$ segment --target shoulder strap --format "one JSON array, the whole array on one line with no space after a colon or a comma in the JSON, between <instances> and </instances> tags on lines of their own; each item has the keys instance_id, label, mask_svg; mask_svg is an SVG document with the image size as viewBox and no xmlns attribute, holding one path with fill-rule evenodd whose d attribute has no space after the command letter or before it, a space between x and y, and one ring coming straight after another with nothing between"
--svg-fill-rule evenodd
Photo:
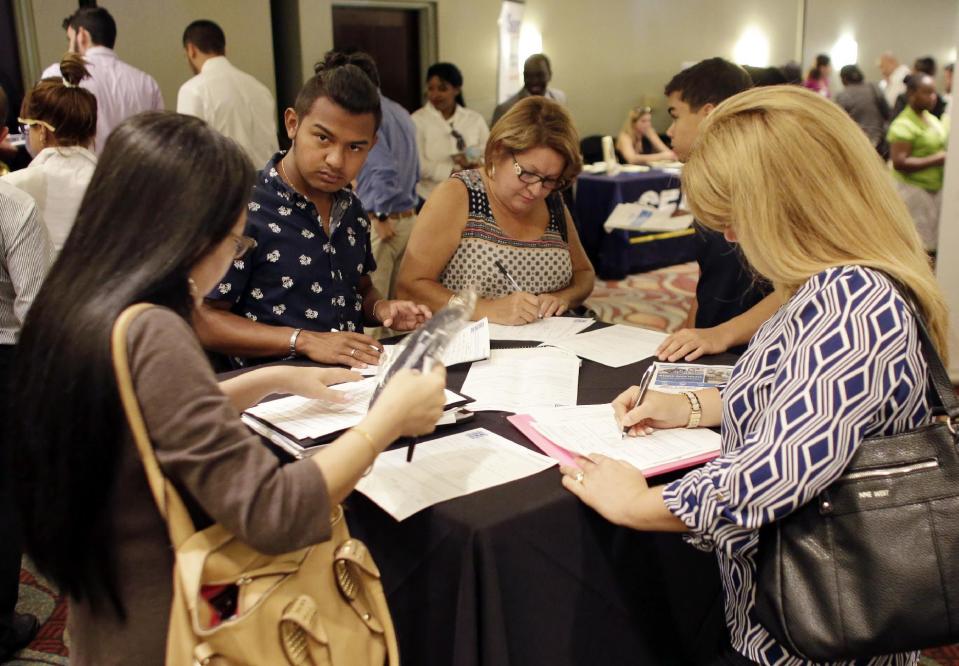
<instances>
[{"instance_id":1,"label":"shoulder strap","mask_svg":"<svg viewBox=\"0 0 959 666\"><path fill-rule=\"evenodd\" d=\"M119 393L126 417L139 453L156 506L167 524L171 541L175 550L196 531L182 500L168 479L163 475L151 444L143 416L134 390L127 348L127 335L131 324L138 315L154 306L148 303L141 303L130 306L123 311L115 323L112 331L111 344L114 366Z\"/></svg>"},{"instance_id":2,"label":"shoulder strap","mask_svg":"<svg viewBox=\"0 0 959 666\"><path fill-rule=\"evenodd\" d=\"M554 219L559 231L561 237L564 242L568 242L568 233L565 206L563 202L562 195L558 192L553 192L546 199L550 215Z\"/></svg>"}]
</instances>

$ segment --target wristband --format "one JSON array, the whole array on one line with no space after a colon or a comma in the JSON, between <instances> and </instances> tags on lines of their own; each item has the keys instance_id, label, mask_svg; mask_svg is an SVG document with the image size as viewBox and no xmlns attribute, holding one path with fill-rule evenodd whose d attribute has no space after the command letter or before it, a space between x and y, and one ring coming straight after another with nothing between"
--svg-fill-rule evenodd
<instances>
[{"instance_id":1,"label":"wristband","mask_svg":"<svg viewBox=\"0 0 959 666\"><path fill-rule=\"evenodd\" d=\"M298 337L302 330L301 328L295 328L290 337L289 344L289 356L294 358L297 354L296 349L296 344Z\"/></svg>"},{"instance_id":2,"label":"wristband","mask_svg":"<svg viewBox=\"0 0 959 666\"><path fill-rule=\"evenodd\" d=\"M387 300L382 298L375 301L372 310L372 315L374 320L382 324L383 320L378 317L376 312L376 308L379 303Z\"/></svg>"},{"instance_id":3,"label":"wristband","mask_svg":"<svg viewBox=\"0 0 959 666\"><path fill-rule=\"evenodd\" d=\"M692 392L683 392L683 394L689 402L691 410L688 423L686 424L686 428L697 428L699 425L701 420L702 412L700 400L696 394Z\"/></svg>"},{"instance_id":4,"label":"wristband","mask_svg":"<svg viewBox=\"0 0 959 666\"><path fill-rule=\"evenodd\" d=\"M365 439L372 453L372 459L370 464L363 474L364 477L369 474L377 457L377 451L372 437L369 433L357 426L351 427L350 431L358 434Z\"/></svg>"}]
</instances>

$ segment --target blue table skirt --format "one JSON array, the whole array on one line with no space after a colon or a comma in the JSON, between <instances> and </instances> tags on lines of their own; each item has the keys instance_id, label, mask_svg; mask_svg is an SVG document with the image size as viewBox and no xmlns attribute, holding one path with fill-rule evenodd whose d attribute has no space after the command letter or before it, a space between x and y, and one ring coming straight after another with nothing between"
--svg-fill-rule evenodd
<instances>
[{"instance_id":1,"label":"blue table skirt","mask_svg":"<svg viewBox=\"0 0 959 666\"><path fill-rule=\"evenodd\" d=\"M664 205L677 199L678 192L668 192L661 196L666 190L679 190L679 177L662 171L651 170L643 173L623 173L615 176L584 174L577 179L574 216L579 234L587 254L601 279L621 279L628 275L695 260L695 247L692 230L662 233L654 232L649 233L617 230L607 234L602 226L617 204L640 201L658 206L662 197Z\"/></svg>"}]
</instances>

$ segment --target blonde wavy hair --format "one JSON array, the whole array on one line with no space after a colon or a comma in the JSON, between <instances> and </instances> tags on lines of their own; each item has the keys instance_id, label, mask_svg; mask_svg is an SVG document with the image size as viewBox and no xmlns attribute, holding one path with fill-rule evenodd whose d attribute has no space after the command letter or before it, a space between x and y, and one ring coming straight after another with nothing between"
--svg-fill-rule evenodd
<instances>
[{"instance_id":1,"label":"blonde wavy hair","mask_svg":"<svg viewBox=\"0 0 959 666\"><path fill-rule=\"evenodd\" d=\"M636 135L633 126L638 119L645 115L649 115L652 116L652 108L648 106L638 106L629 110L626 116L626 118L621 128L620 133L626 134L632 138Z\"/></svg>"},{"instance_id":2,"label":"blonde wavy hair","mask_svg":"<svg viewBox=\"0 0 959 666\"><path fill-rule=\"evenodd\" d=\"M792 85L754 88L723 101L702 124L682 176L691 211L705 225L720 232L731 226L745 255L755 270L770 280L779 291L789 297L812 276L832 266L859 265L884 271L911 290L940 354L946 359L948 347L948 312L916 228L889 175L863 132L839 106L810 91Z\"/></svg>"}]
</instances>

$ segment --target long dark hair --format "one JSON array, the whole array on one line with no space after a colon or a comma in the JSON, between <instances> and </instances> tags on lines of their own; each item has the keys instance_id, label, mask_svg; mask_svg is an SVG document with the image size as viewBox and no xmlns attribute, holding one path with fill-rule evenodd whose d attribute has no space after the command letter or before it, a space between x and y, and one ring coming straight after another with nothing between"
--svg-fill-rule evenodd
<instances>
[{"instance_id":1,"label":"long dark hair","mask_svg":"<svg viewBox=\"0 0 959 666\"><path fill-rule=\"evenodd\" d=\"M196 118L169 112L149 112L134 116L117 127L108 140L68 238L27 317L18 346L11 403L10 458L16 474L15 491L23 522L24 547L37 566L68 594L96 605L108 600L121 618L125 614L117 592L112 505L123 437L128 432L118 394L111 357L110 334L115 319L128 305L145 301L170 308L188 318L193 307L187 279L191 268L228 235L249 198L253 180L253 166L240 148Z\"/></svg>"}]
</instances>

